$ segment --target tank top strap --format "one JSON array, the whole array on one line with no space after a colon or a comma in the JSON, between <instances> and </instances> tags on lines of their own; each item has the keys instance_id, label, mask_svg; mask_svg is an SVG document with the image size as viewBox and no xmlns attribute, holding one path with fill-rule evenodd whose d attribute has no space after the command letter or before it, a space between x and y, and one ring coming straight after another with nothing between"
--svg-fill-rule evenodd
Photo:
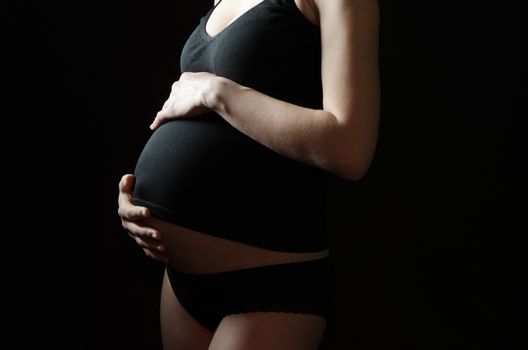
<instances>
[{"instance_id":1,"label":"tank top strap","mask_svg":"<svg viewBox=\"0 0 528 350\"><path fill-rule=\"evenodd\" d=\"M220 1L216 2L212 8L213 9L217 6L222 2L222 0L218 0Z\"/></svg>"}]
</instances>

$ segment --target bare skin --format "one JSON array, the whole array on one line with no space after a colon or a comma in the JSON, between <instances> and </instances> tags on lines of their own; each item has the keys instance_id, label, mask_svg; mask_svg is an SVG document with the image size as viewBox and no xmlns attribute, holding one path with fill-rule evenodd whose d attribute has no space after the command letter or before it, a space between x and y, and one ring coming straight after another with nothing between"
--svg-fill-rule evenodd
<instances>
[{"instance_id":1,"label":"bare skin","mask_svg":"<svg viewBox=\"0 0 528 350\"><path fill-rule=\"evenodd\" d=\"M171 94L150 126L152 130L168 120L197 115L206 110L215 111L237 129L273 150L290 158L322 168L349 180L357 180L365 174L373 157L377 140L379 116L378 35L378 3L372 0L294 0L297 6L308 20L321 28L322 55L323 109L315 110L278 100L225 78L207 72L185 73L173 85ZM312 253L289 253L266 250L204 234L153 218L147 208L134 206L130 201L133 184L133 175L125 175L119 184L119 213L123 226L143 249L146 255L182 270L198 273L215 272L254 266L315 259L328 255L328 250ZM316 350L320 342L327 323L322 316L273 312L259 312L225 316L214 335L195 321L180 305L165 276L162 289L161 302L162 337L165 349L195 349L224 350L261 349ZM213 36L243 13L264 0L223 0L208 21L206 31Z\"/></svg>"}]
</instances>

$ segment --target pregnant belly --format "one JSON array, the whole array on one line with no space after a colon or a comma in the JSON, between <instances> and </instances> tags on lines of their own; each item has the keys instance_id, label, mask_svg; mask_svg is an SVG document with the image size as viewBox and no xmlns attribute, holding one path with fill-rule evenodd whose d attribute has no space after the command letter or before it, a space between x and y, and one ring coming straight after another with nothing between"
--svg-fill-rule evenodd
<instances>
[{"instance_id":1,"label":"pregnant belly","mask_svg":"<svg viewBox=\"0 0 528 350\"><path fill-rule=\"evenodd\" d=\"M152 135L145 146L138 160L135 171L136 179L133 200L137 204L149 207L154 215L146 224L159 229L166 245L171 266L178 270L197 273L204 272L224 271L236 268L313 259L327 255L327 251L297 252L293 249L268 249L266 245L277 247L281 239L285 242L291 241L294 247L308 230L316 227L317 215L311 215L310 210L314 210L314 190L303 185L314 187L315 183L310 176L312 169L281 156L243 134L227 123L218 115L211 113L199 117L170 121L160 126ZM323 200L316 198L320 205Z\"/></svg>"},{"instance_id":2,"label":"pregnant belly","mask_svg":"<svg viewBox=\"0 0 528 350\"><path fill-rule=\"evenodd\" d=\"M286 252L315 251L322 244L316 238L324 228L324 191L321 186L322 173L318 170L280 155L240 132L215 113L210 113L197 117L170 121L162 125L151 135L138 160L135 171L136 180L134 188L133 203L150 208L154 217L188 229L218 237L267 249Z\"/></svg>"}]
</instances>

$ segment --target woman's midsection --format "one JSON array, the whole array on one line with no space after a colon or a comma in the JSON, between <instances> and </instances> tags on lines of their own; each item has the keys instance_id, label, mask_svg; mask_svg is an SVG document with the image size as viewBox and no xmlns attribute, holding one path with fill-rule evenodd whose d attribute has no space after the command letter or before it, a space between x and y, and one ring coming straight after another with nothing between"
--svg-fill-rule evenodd
<instances>
[{"instance_id":1,"label":"woman's midsection","mask_svg":"<svg viewBox=\"0 0 528 350\"><path fill-rule=\"evenodd\" d=\"M260 247L274 251L290 252L313 251L326 248L325 236L324 179L322 171L280 155L241 133L218 116L207 114L200 118L171 121L161 125L151 136L138 160L134 173L136 177L132 202L137 205L149 207L155 217L177 225L186 232L203 232L222 239L214 242L239 242L246 247ZM271 254L266 250L262 253Z\"/></svg>"},{"instance_id":2,"label":"woman's midsection","mask_svg":"<svg viewBox=\"0 0 528 350\"><path fill-rule=\"evenodd\" d=\"M328 255L328 250L315 251L324 246L317 238L323 236L323 194L318 192L321 178L319 171L279 155L241 133L218 116L208 114L199 118L171 121L160 126L150 138L139 159L135 171L136 179L133 198L135 204L149 207L152 212L159 211L145 223L158 228L168 249L166 253L174 269L190 272L205 272L224 271L237 268L315 259ZM297 252L302 248L311 253Z\"/></svg>"},{"instance_id":3,"label":"woman's midsection","mask_svg":"<svg viewBox=\"0 0 528 350\"><path fill-rule=\"evenodd\" d=\"M329 256L329 249L313 252L286 252L270 250L234 241L229 240L192 230L154 217L151 217L142 221L144 225L157 229L161 234L162 240L166 247L165 254L169 261L169 265L176 270L191 273L212 273L266 265L313 260Z\"/></svg>"}]
</instances>

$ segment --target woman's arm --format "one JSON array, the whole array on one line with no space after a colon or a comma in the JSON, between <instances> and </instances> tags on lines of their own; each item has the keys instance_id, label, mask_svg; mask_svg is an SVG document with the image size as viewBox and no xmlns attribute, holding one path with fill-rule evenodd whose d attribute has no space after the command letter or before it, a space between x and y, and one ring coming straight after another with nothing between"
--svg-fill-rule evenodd
<instances>
[{"instance_id":1,"label":"woman's arm","mask_svg":"<svg viewBox=\"0 0 528 350\"><path fill-rule=\"evenodd\" d=\"M374 0L314 0L317 8L321 30L322 60L323 109L317 110L300 106L276 99L223 77L206 72L184 72L172 87L171 95L157 115L150 127L154 129L167 120L198 115L210 109L216 112L237 129L258 142L287 157L325 169L346 179L357 180L367 172L375 152L378 134L379 116L378 26L378 3Z\"/></svg>"},{"instance_id":2,"label":"woman's arm","mask_svg":"<svg viewBox=\"0 0 528 350\"><path fill-rule=\"evenodd\" d=\"M258 142L283 155L327 170L347 179L356 180L362 177L367 171L373 158L377 142L379 119L378 25L379 18L377 0L315 0L319 14L321 31L322 51L323 110L316 110L299 106L276 99L222 77L215 77L204 100L207 107L215 111L236 128Z\"/></svg>"}]
</instances>

